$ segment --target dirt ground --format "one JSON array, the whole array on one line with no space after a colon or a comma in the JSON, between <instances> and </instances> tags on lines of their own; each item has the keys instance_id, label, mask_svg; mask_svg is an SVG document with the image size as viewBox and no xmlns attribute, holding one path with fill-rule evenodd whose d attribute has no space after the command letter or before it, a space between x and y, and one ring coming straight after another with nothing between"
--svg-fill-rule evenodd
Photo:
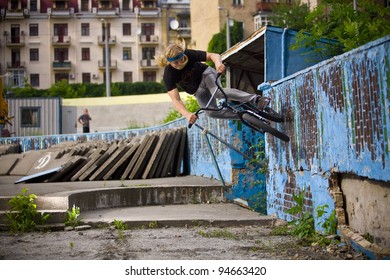
<instances>
[{"instance_id":1,"label":"dirt ground","mask_svg":"<svg viewBox=\"0 0 390 280\"><path fill-rule=\"evenodd\" d=\"M22 233L0 232L0 259L5 260L296 260L342 260L346 259L355 260L364 260L365 256L348 248L344 245L334 245L323 249L314 245L305 245L294 237L273 234L271 228L252 226L223 228L211 227L170 228L158 228L119 230L113 228L91 229L80 231L62 231Z\"/></svg>"}]
</instances>

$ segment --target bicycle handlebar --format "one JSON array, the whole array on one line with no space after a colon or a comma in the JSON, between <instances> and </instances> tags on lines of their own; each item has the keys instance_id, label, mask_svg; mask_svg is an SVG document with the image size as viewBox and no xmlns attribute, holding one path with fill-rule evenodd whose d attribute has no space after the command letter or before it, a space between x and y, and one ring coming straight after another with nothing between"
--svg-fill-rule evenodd
<instances>
[{"instance_id":1,"label":"bicycle handlebar","mask_svg":"<svg viewBox=\"0 0 390 280\"><path fill-rule=\"evenodd\" d=\"M222 74L221 72L218 72L216 78L215 82L217 86L217 87L223 94L226 100L227 100L227 97L225 93L221 87L218 82L218 80ZM206 107L207 108L200 108L194 113L198 118L198 116L200 112L205 110L214 111L218 111L222 109L223 108L214 109L210 109ZM188 126L188 128L191 128L193 124L191 123L189 123ZM213 97L212 95L211 99Z\"/></svg>"}]
</instances>

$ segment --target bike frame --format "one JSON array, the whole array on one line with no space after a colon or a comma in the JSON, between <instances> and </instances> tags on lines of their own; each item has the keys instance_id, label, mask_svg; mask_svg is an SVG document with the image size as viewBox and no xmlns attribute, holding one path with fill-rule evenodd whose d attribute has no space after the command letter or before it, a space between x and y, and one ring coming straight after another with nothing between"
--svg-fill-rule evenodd
<instances>
[{"instance_id":1,"label":"bike frame","mask_svg":"<svg viewBox=\"0 0 390 280\"><path fill-rule=\"evenodd\" d=\"M260 110L255 106L249 103L243 103L235 101L229 101L227 96L219 82L219 78L222 73L218 73L215 82L217 86L206 105L206 107L198 109L195 113L197 117L201 111L220 111L224 109L228 109L237 115L238 119L245 125L261 133L269 133L285 142L289 142L290 138L288 136L271 126L271 121L278 122L283 122L283 117L273 109L269 107L265 107L264 109ZM216 95L219 90L224 96L224 100L220 100L216 108L209 108L211 102L216 101ZM191 122L188 126L188 129L192 127Z\"/></svg>"},{"instance_id":2,"label":"bike frame","mask_svg":"<svg viewBox=\"0 0 390 280\"><path fill-rule=\"evenodd\" d=\"M244 120L242 116L245 112L255 117L269 125L271 125L269 121L261 116L257 113L257 109L250 104L237 102L233 101L229 101L226 94L221 86L218 82L218 80L222 73L218 73L216 79L216 84L217 86L205 107L199 109L194 113L197 117L201 111L220 111L227 108L231 110L235 114L237 115L240 121L251 128L256 130L257 128ZM209 107L211 103L216 99L215 97L218 91L219 90L223 95L225 100L219 103L218 108L214 109ZM193 124L189 124L188 127L191 128Z\"/></svg>"}]
</instances>

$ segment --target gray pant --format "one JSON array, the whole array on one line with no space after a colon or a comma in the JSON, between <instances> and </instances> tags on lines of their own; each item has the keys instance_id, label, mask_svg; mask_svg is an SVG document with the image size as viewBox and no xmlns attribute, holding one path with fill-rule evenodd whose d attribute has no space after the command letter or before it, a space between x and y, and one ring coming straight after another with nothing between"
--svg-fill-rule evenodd
<instances>
[{"instance_id":1,"label":"gray pant","mask_svg":"<svg viewBox=\"0 0 390 280\"><path fill-rule=\"evenodd\" d=\"M214 68L208 67L203 73L201 82L198 89L194 94L200 107L206 107L206 106L217 87L215 83L217 72ZM236 101L244 103L251 103L255 104L257 96L256 94L252 94L232 88L227 88L229 89L224 89L228 99L232 101ZM215 111L204 111L207 115L213 118L228 119L238 119L237 115L232 112L228 109L222 109L224 110L213 112ZM217 108L217 99L224 98L223 94L218 90L217 94L213 97L216 98L210 103L209 108Z\"/></svg>"}]
</instances>

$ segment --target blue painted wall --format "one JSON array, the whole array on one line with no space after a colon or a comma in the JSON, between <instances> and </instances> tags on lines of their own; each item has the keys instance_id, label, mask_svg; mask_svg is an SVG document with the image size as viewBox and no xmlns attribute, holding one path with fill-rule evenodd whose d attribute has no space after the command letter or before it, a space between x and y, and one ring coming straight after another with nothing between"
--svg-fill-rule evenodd
<instances>
[{"instance_id":1,"label":"blue painted wall","mask_svg":"<svg viewBox=\"0 0 390 280\"><path fill-rule=\"evenodd\" d=\"M306 68L310 67L317 63L329 58L325 51L323 52L314 51L310 48L301 48L296 50L292 50L291 47L296 41L296 37L297 31L267 25L265 35L265 44L264 48L265 54L265 66L264 81L276 81L286 77ZM318 47L325 47L333 42L323 40L317 42Z\"/></svg>"},{"instance_id":2,"label":"blue painted wall","mask_svg":"<svg viewBox=\"0 0 390 280\"><path fill-rule=\"evenodd\" d=\"M268 204L268 214L276 213L280 217L287 220L291 219L284 211L292 206L291 194L305 188L308 207L314 209L318 206L326 204L330 206L330 211L334 209L334 204L329 192L329 177L335 172L352 174L380 181L390 181L389 135L390 123L390 36L381 39L344 54L322 62L277 82L265 93L273 97L273 107L283 112L288 119L278 127L291 137L290 143L283 143L271 137L266 136L266 149L269 161L269 174L267 178Z\"/></svg>"}]
</instances>

